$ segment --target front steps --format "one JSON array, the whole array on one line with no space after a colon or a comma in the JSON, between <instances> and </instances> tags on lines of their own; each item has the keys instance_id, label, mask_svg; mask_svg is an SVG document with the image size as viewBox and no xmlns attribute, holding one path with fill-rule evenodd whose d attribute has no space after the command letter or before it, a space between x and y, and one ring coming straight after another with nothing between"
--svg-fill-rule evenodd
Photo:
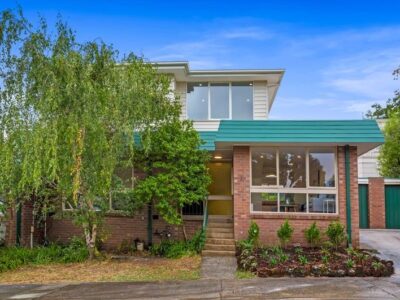
<instances>
[{"instance_id":1,"label":"front steps","mask_svg":"<svg viewBox=\"0 0 400 300\"><path fill-rule=\"evenodd\" d=\"M206 242L202 254L205 256L235 256L235 244L233 228L233 221L232 217L228 216L210 216L209 218L206 235Z\"/></svg>"}]
</instances>

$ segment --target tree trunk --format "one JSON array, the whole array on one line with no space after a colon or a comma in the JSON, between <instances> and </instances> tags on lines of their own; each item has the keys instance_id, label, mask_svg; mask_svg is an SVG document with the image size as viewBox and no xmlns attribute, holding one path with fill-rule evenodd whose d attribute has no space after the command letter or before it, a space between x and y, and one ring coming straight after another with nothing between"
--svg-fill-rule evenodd
<instances>
[{"instance_id":1,"label":"tree trunk","mask_svg":"<svg viewBox=\"0 0 400 300\"><path fill-rule=\"evenodd\" d=\"M96 250L96 246L95 241L96 243L97 229L97 225L95 224L88 224L88 225L84 227L84 231L86 243L88 249L89 255L89 260L93 260L95 258Z\"/></svg>"},{"instance_id":2,"label":"tree trunk","mask_svg":"<svg viewBox=\"0 0 400 300\"><path fill-rule=\"evenodd\" d=\"M182 207L180 212L181 216L182 224L182 228L183 236L186 243L187 240L187 235L185 225L183 218L183 211Z\"/></svg>"}]
</instances>

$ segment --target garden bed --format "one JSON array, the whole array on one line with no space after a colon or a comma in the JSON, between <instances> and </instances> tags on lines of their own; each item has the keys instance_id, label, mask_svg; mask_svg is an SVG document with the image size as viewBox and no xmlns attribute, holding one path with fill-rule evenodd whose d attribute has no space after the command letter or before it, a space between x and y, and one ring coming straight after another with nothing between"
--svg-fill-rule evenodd
<instances>
[{"instance_id":1,"label":"garden bed","mask_svg":"<svg viewBox=\"0 0 400 300\"><path fill-rule=\"evenodd\" d=\"M324 276L331 277L342 277L346 276L359 277L366 277L370 276L377 277L391 276L394 273L393 262L382 260L365 250L348 248L349 249L341 248L337 249L331 248L322 248L318 247L312 248L288 247L284 249L280 247L272 247L268 248L262 247L255 247L253 248L238 248L237 253L238 265L240 270L249 271L260 277L280 277L284 276L301 277L311 276L318 277Z\"/></svg>"}]
</instances>

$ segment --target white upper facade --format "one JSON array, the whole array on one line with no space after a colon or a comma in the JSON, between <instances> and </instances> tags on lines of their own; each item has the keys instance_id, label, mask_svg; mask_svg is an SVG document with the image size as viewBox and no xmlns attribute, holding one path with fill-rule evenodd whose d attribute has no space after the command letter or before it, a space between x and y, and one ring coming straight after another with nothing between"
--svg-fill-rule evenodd
<instances>
[{"instance_id":1,"label":"white upper facade","mask_svg":"<svg viewBox=\"0 0 400 300\"><path fill-rule=\"evenodd\" d=\"M182 106L182 111L181 115L183 119L190 119L195 121L195 127L209 127L202 130L212 129L221 120L264 120L268 119L268 115L283 77L284 70L190 70L187 62L158 62L154 64L160 73L170 74L171 78L171 88L180 99Z\"/></svg>"}]
</instances>

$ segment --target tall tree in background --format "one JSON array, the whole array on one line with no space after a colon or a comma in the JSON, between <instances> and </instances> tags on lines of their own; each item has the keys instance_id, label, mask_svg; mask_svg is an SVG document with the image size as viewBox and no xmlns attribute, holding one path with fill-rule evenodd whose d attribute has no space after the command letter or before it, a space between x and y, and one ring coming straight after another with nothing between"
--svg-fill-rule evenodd
<instances>
[{"instance_id":1,"label":"tall tree in background","mask_svg":"<svg viewBox=\"0 0 400 300\"><path fill-rule=\"evenodd\" d=\"M394 97L388 100L386 106L382 106L378 104L372 105L373 110L368 111L367 115L369 118L382 119L388 119L383 130L385 138L385 142L380 149L380 153L378 158L380 167L379 168L382 176L394 178L400 178L400 89L396 89ZM400 67L393 72L394 80L398 80L400 75Z\"/></svg>"},{"instance_id":2,"label":"tall tree in background","mask_svg":"<svg viewBox=\"0 0 400 300\"><path fill-rule=\"evenodd\" d=\"M400 110L400 89L397 89L393 98L391 98L387 101L385 106L383 106L377 103L372 105L372 109L368 111L366 115L368 117L366 118L377 119L385 119L389 118L391 112ZM393 71L394 80L398 80L400 75L400 67Z\"/></svg>"},{"instance_id":3,"label":"tall tree in background","mask_svg":"<svg viewBox=\"0 0 400 300\"><path fill-rule=\"evenodd\" d=\"M122 58L114 48L100 41L78 43L72 30L60 20L56 24L54 33L50 33L45 20L41 19L38 26L34 26L25 19L21 11L6 10L1 13L0 20L0 190L10 206L41 192L44 186L53 186L61 201L70 201L75 208L74 219L83 229L90 255L94 255L98 227L104 211L108 208L108 198L116 165L133 166L134 149L133 138L135 131L146 132L179 110L179 106L167 96L169 92L169 79L156 73L153 67L131 53ZM142 144L146 149L149 145L145 137Z\"/></svg>"}]
</instances>

